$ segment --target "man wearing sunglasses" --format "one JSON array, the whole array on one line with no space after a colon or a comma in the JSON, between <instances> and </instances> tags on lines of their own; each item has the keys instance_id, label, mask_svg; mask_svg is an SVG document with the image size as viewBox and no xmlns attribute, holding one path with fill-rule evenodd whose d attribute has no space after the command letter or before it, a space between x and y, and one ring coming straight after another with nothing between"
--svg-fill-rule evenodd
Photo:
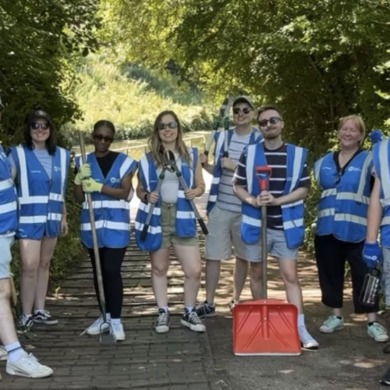
<instances>
[{"instance_id":1,"label":"man wearing sunglasses","mask_svg":"<svg viewBox=\"0 0 390 390\"><path fill-rule=\"evenodd\" d=\"M214 301L215 293L219 280L221 259L231 259L233 244L236 263L234 275L234 289L233 298L230 303L230 309L234 306L240 296L247 274L248 264L245 258L245 246L240 237L241 201L233 194L232 177L242 151L247 145L259 142L262 138L261 133L250 125L254 116L254 106L251 100L245 96L239 96L233 103L233 117L235 128L216 134L214 156L215 165L209 164L205 155L200 155L200 159L206 169L213 177L207 208L209 233L206 237L206 300L197 307L197 313L200 318L212 317L216 315ZM225 134L228 138L228 157L223 157Z\"/></svg>"},{"instance_id":2,"label":"man wearing sunglasses","mask_svg":"<svg viewBox=\"0 0 390 390\"><path fill-rule=\"evenodd\" d=\"M42 378L52 375L53 371L51 368L41 365L35 357L24 350L18 340L10 304L10 275L11 249L17 225L17 198L15 189L12 178L12 170L11 165L1 145L0 146L0 338L5 347L0 347L0 360L7 359L6 372L11 375L15 375L33 378ZM0 98L0 121L2 111L4 107Z\"/></svg>"},{"instance_id":3,"label":"man wearing sunglasses","mask_svg":"<svg viewBox=\"0 0 390 390\"><path fill-rule=\"evenodd\" d=\"M242 213L241 236L246 245L246 258L250 263L250 283L252 295L255 300L260 298L262 274L261 257L261 206L267 205L267 245L268 253L278 260L280 272L286 288L287 301L298 307L298 327L301 344L304 349L318 349L318 344L308 332L304 321L302 293L297 273L298 248L302 245L304 237L304 227L303 220L304 214L303 201L307 194L310 184L310 179L306 164L306 158L307 150L283 142L282 133L284 122L281 113L276 106L264 106L259 109L257 118L260 129L264 137L264 143L248 146L241 156L233 178L235 194L242 200ZM268 183L268 191L260 191L256 167L267 166L271 168L271 172Z\"/></svg>"}]
</instances>

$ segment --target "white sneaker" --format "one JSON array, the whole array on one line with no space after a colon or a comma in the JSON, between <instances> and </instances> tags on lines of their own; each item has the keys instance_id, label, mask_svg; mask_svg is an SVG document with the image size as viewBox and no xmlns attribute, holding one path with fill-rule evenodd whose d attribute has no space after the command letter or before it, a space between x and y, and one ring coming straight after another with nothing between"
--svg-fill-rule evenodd
<instances>
[{"instance_id":1,"label":"white sneaker","mask_svg":"<svg viewBox=\"0 0 390 390\"><path fill-rule=\"evenodd\" d=\"M324 321L319 330L323 333L332 333L337 330L340 330L344 328L344 324L343 319L341 319L334 315L331 315Z\"/></svg>"},{"instance_id":2,"label":"white sneaker","mask_svg":"<svg viewBox=\"0 0 390 390\"><path fill-rule=\"evenodd\" d=\"M367 327L367 331L368 335L378 342L386 342L390 339L385 328L377 322L374 322L372 325Z\"/></svg>"},{"instance_id":3,"label":"white sneaker","mask_svg":"<svg viewBox=\"0 0 390 390\"><path fill-rule=\"evenodd\" d=\"M53 373L52 369L39 363L34 355L25 353L26 354L15 362L11 362L7 359L6 371L9 375L13 375L25 377L30 378L43 378L51 376Z\"/></svg>"},{"instance_id":4,"label":"white sneaker","mask_svg":"<svg viewBox=\"0 0 390 390\"><path fill-rule=\"evenodd\" d=\"M298 327L300 342L301 340L301 346L303 349L310 350L316 350L320 347L319 346L318 342L311 336L304 325L302 325Z\"/></svg>"},{"instance_id":5,"label":"white sneaker","mask_svg":"<svg viewBox=\"0 0 390 390\"><path fill-rule=\"evenodd\" d=\"M103 325L103 318L101 315L94 323L85 330L85 334L86 333L90 335L99 335L101 331L108 331L109 329L109 324L105 323Z\"/></svg>"},{"instance_id":6,"label":"white sneaker","mask_svg":"<svg viewBox=\"0 0 390 390\"><path fill-rule=\"evenodd\" d=\"M7 352L4 346L0 346L0 361L8 359L7 358Z\"/></svg>"},{"instance_id":7,"label":"white sneaker","mask_svg":"<svg viewBox=\"0 0 390 390\"><path fill-rule=\"evenodd\" d=\"M113 323L111 320L112 332L114 335L116 340L119 341L124 341L125 339L125 334L124 329L122 323Z\"/></svg>"}]
</instances>

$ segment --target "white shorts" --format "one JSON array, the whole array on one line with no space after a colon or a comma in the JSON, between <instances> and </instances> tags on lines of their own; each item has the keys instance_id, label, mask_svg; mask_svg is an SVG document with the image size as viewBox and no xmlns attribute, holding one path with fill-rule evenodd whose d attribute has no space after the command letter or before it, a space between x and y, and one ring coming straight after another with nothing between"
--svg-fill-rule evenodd
<instances>
[{"instance_id":1,"label":"white shorts","mask_svg":"<svg viewBox=\"0 0 390 390\"><path fill-rule=\"evenodd\" d=\"M10 276L10 265L12 258L11 251L11 247L14 241L14 237L12 236L0 236L0 279L9 278Z\"/></svg>"}]
</instances>

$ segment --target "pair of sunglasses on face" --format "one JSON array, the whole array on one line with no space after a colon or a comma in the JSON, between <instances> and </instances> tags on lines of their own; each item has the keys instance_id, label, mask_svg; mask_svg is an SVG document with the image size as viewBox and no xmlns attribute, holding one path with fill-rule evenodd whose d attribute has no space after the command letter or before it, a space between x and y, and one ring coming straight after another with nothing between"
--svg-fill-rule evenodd
<instances>
[{"instance_id":1,"label":"pair of sunglasses on face","mask_svg":"<svg viewBox=\"0 0 390 390\"><path fill-rule=\"evenodd\" d=\"M252 109L247 107L241 108L235 107L237 108L233 108L233 113L236 115L241 113L241 112L245 114L249 114L252 110Z\"/></svg>"},{"instance_id":2,"label":"pair of sunglasses on face","mask_svg":"<svg viewBox=\"0 0 390 390\"><path fill-rule=\"evenodd\" d=\"M49 123L31 123L30 125L30 129L34 130L38 130L40 128L43 130L48 130L50 127Z\"/></svg>"},{"instance_id":3,"label":"pair of sunglasses on face","mask_svg":"<svg viewBox=\"0 0 390 390\"><path fill-rule=\"evenodd\" d=\"M158 124L158 129L160 130L164 130L166 128L172 129L176 129L178 125L177 122L173 121L170 122L166 123L164 123L162 122Z\"/></svg>"},{"instance_id":4,"label":"pair of sunglasses on face","mask_svg":"<svg viewBox=\"0 0 390 390\"><path fill-rule=\"evenodd\" d=\"M101 134L97 134L93 136L93 140L98 142L102 142L103 141L105 143L112 143L114 139L112 138L114 137L99 135Z\"/></svg>"},{"instance_id":5,"label":"pair of sunglasses on face","mask_svg":"<svg viewBox=\"0 0 390 390\"><path fill-rule=\"evenodd\" d=\"M274 125L282 121L283 120L279 117L272 117L268 119L265 119L258 121L259 126L261 127L265 127L269 124L268 123L271 125Z\"/></svg>"}]
</instances>

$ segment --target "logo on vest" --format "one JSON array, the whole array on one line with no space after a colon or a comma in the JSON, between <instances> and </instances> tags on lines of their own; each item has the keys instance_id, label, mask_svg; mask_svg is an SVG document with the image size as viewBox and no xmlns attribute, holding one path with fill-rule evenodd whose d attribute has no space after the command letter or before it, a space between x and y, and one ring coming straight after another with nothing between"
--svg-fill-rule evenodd
<instances>
[{"instance_id":1,"label":"logo on vest","mask_svg":"<svg viewBox=\"0 0 390 390\"><path fill-rule=\"evenodd\" d=\"M41 171L39 170L31 170L31 173L41 173Z\"/></svg>"},{"instance_id":2,"label":"logo on vest","mask_svg":"<svg viewBox=\"0 0 390 390\"><path fill-rule=\"evenodd\" d=\"M61 170L61 168L57 166L54 166L54 171L57 172Z\"/></svg>"},{"instance_id":3,"label":"logo on vest","mask_svg":"<svg viewBox=\"0 0 390 390\"><path fill-rule=\"evenodd\" d=\"M349 173L350 172L361 172L361 169L357 167L351 166L348 168Z\"/></svg>"},{"instance_id":4,"label":"logo on vest","mask_svg":"<svg viewBox=\"0 0 390 390\"><path fill-rule=\"evenodd\" d=\"M120 179L114 178L116 177L111 177L110 181L112 184L116 183L120 183Z\"/></svg>"}]
</instances>

